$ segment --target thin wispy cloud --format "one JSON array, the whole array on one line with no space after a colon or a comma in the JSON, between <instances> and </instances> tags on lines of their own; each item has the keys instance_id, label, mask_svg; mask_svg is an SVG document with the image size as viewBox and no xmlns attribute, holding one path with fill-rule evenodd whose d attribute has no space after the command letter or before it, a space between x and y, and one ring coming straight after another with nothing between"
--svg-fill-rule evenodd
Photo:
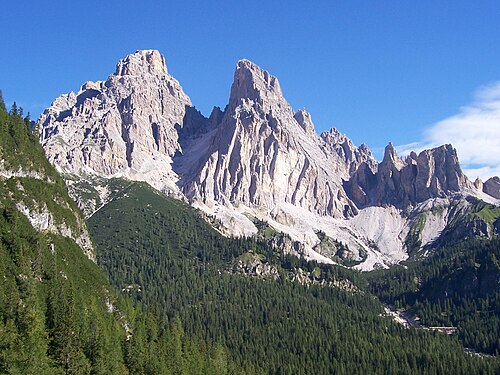
<instances>
[{"instance_id":1,"label":"thin wispy cloud","mask_svg":"<svg viewBox=\"0 0 500 375\"><path fill-rule=\"evenodd\" d=\"M495 175L500 176L500 81L483 87L476 92L473 102L461 108L458 113L434 124L425 130L422 141L416 142L396 147L401 156L407 154L412 150L418 152L424 149L435 147L444 144L450 143L456 148L462 168L469 178L474 179L479 176L483 181Z\"/></svg>"}]
</instances>

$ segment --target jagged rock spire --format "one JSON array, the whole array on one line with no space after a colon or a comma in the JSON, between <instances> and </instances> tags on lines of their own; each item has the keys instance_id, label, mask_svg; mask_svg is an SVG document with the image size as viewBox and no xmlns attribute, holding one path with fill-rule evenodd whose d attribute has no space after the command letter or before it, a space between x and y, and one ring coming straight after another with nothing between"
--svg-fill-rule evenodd
<instances>
[{"instance_id":1,"label":"jagged rock spire","mask_svg":"<svg viewBox=\"0 0 500 375\"><path fill-rule=\"evenodd\" d=\"M304 130L306 133L311 134L315 134L315 130L314 125L312 121L310 113L309 113L304 109L299 109L294 115L295 119Z\"/></svg>"},{"instance_id":2,"label":"jagged rock spire","mask_svg":"<svg viewBox=\"0 0 500 375\"><path fill-rule=\"evenodd\" d=\"M497 199L500 199L500 179L498 176L494 176L485 181L483 185L483 192Z\"/></svg>"},{"instance_id":3,"label":"jagged rock spire","mask_svg":"<svg viewBox=\"0 0 500 375\"><path fill-rule=\"evenodd\" d=\"M351 227L346 232L343 220L384 212L388 205L396 216L396 207L406 210L430 198L447 198L466 190L470 184L460 168L455 150L449 145L411 155L404 160L399 158L392 144L387 145L382 163L377 164L366 146L355 147L347 137L334 129L317 136L311 117L305 110L294 111L284 98L278 79L248 60L237 62L228 104L223 111L216 107L208 120L195 110L179 83L169 75L163 57L156 49L134 52L119 62L114 73L104 82L86 82L78 92L61 96L43 113L39 121L40 137L49 160L63 172L82 176L93 174L102 177L120 176L145 181L160 190L173 192L210 213L217 215L232 227L232 233L250 235L255 227L245 214L253 215L257 213L267 220L271 220L297 240L307 242L312 247L318 239L315 230L321 229L330 236L341 235L360 259L363 250L375 252L370 241L374 241L384 249L388 246L386 241L365 232L368 224L361 218L360 228ZM385 232L383 238L391 237L392 248L402 245L393 233L381 227L374 232ZM487 184L498 191L496 180ZM358 210L367 207L374 210Z\"/></svg>"},{"instance_id":4,"label":"jagged rock spire","mask_svg":"<svg viewBox=\"0 0 500 375\"><path fill-rule=\"evenodd\" d=\"M456 151L451 145L445 145L421 152L418 156L412 152L406 162L399 158L393 146L390 142L386 147L383 161L379 164L377 173L373 175L365 169L359 169L345 186L349 196L361 207L368 205L393 205L397 207L404 208L409 205L421 202L434 197L443 197L473 186L461 170ZM360 191L364 193L360 197Z\"/></svg>"},{"instance_id":5,"label":"jagged rock spire","mask_svg":"<svg viewBox=\"0 0 500 375\"><path fill-rule=\"evenodd\" d=\"M268 99L282 99L282 94L281 89L277 78L273 76L249 60L244 59L237 62L233 83L231 89L229 104L230 106L234 107L240 104L241 100L251 100L257 102L262 102Z\"/></svg>"},{"instance_id":6,"label":"jagged rock spire","mask_svg":"<svg viewBox=\"0 0 500 375\"><path fill-rule=\"evenodd\" d=\"M384 155L383 159L382 164L392 165L393 166L397 169L399 170L404 167L405 163L399 157L396 151L391 142L389 142L384 151Z\"/></svg>"}]
</instances>

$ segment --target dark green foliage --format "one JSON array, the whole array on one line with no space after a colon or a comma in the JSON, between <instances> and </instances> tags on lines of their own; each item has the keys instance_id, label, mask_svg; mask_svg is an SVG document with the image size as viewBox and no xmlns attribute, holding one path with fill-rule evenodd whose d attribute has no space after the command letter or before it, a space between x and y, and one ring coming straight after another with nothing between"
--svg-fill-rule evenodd
<instances>
[{"instance_id":1,"label":"dark green foliage","mask_svg":"<svg viewBox=\"0 0 500 375\"><path fill-rule=\"evenodd\" d=\"M0 171L11 178L0 178L0 373L19 374L173 374L188 373L190 364L196 363L201 374L213 374L218 365L222 365L233 373L238 373L224 347L208 345L173 329L168 321L157 321L156 316L138 307L134 309L128 298L119 298L109 284L103 271L85 256L81 248L71 239L58 234L55 227L66 228L78 235L82 229L83 221L74 203L69 197L62 179L46 160L41 147L29 127L29 123L21 118L22 112L16 105L8 114L0 96ZM34 215L38 213L50 214L53 219L46 221L55 228L40 232L35 230L21 211L26 209ZM170 344L175 338L181 341L180 353L171 351Z\"/></svg>"},{"instance_id":2,"label":"dark green foliage","mask_svg":"<svg viewBox=\"0 0 500 375\"><path fill-rule=\"evenodd\" d=\"M498 373L498 361L465 355L457 338L419 330L406 330L381 316L381 304L365 290L353 294L339 289L314 285L308 287L290 282L287 276L299 268L314 275L316 282L348 279L351 284L362 285L361 275L350 271L275 253L273 249L260 240L224 238L199 217L196 211L180 202L165 198L143 184L111 181L114 201L103 208L89 220L99 249L99 261L108 270L112 283L134 299L117 295L100 269L86 257L73 240L50 231L38 232L18 209L50 212L55 226L63 226L78 234L82 228L82 219L68 196L62 179L46 160L29 123L29 116L23 119L23 111L15 105L8 114L0 95L0 167L10 178L0 178L0 372L16 374L244 374L463 373ZM279 281L253 279L231 274L227 269L241 254L255 254L276 266L280 274ZM276 235L269 227L263 228L263 241ZM476 257L473 268L482 267L482 260ZM488 311L491 305L480 305L481 311ZM478 336L477 340L488 343L488 339Z\"/></svg>"},{"instance_id":3,"label":"dark green foliage","mask_svg":"<svg viewBox=\"0 0 500 375\"><path fill-rule=\"evenodd\" d=\"M473 204L470 210L469 216L473 217L477 217L481 219L489 225L491 225L496 220L500 217L500 207L495 206L491 204L486 203L483 201L476 199L471 199Z\"/></svg>"},{"instance_id":4,"label":"dark green foliage","mask_svg":"<svg viewBox=\"0 0 500 375\"><path fill-rule=\"evenodd\" d=\"M92 310L102 318L101 322L93 321L97 329L108 334L107 343L98 349L99 354L105 358L106 366L102 371L93 373L122 373L125 369L121 356L121 342L124 337L124 329L115 323L117 316L106 311L104 300L106 281L102 273L92 262L85 257L82 251L73 241L57 236L43 235L33 229L27 219L18 212L0 208L0 255L2 267L0 276L4 281L0 302L0 328L8 330L8 335L0 335L3 339L0 348L0 367L3 372L28 374L57 373L61 370L68 373L86 373L94 368L92 360L85 353L87 347L92 344L89 334Z\"/></svg>"},{"instance_id":5,"label":"dark green foliage","mask_svg":"<svg viewBox=\"0 0 500 375\"><path fill-rule=\"evenodd\" d=\"M178 315L184 323L186 333L207 341L218 342L229 348L237 363L247 368L255 367L258 372L273 374L386 373L493 373L499 362L478 359L465 354L457 338L421 330L406 330L386 318L381 318L382 307L376 298L365 292L351 293L334 288L315 285L308 287L289 281L284 277L277 281L246 277L232 274L229 269L235 258L250 251L275 264L280 270L281 275L299 267L315 273L320 278L336 280L347 278L360 285L360 275L346 269L308 262L292 256L280 256L263 243L250 239L236 239L224 238L203 221L195 210L179 201L163 197L143 184L132 184L123 191L122 198L109 203L90 218L89 226L97 245L99 262L108 270L111 282L118 288L128 290L129 294L146 306L157 305L159 310L170 317ZM178 341L173 341L171 350L179 350Z\"/></svg>"},{"instance_id":6,"label":"dark green foliage","mask_svg":"<svg viewBox=\"0 0 500 375\"><path fill-rule=\"evenodd\" d=\"M341 242L326 235L326 233L320 230L315 233L320 241L320 242L314 249L318 251L322 254L330 258L335 262L339 264L343 265L347 267L351 267L361 263L368 256L364 250L360 250L361 260L354 260L349 257L349 247Z\"/></svg>"},{"instance_id":7,"label":"dark green foliage","mask_svg":"<svg viewBox=\"0 0 500 375\"><path fill-rule=\"evenodd\" d=\"M498 237L491 240L471 240L441 248L430 257L421 262L410 262L405 267L394 267L389 270L376 271L366 275L372 292L378 295L382 300L401 308L408 309L421 319L422 324L429 326L457 326L458 334L464 345L481 352L500 355L500 241Z\"/></svg>"},{"instance_id":8,"label":"dark green foliage","mask_svg":"<svg viewBox=\"0 0 500 375\"><path fill-rule=\"evenodd\" d=\"M29 127L30 125L28 120L23 119L21 112L17 107L13 107L10 114L0 104L0 160L3 165L3 168L15 172L22 168L24 171L37 172L47 181L54 181L61 185L65 185L62 179L50 164L46 158L43 150L37 141L37 134L34 134Z\"/></svg>"},{"instance_id":9,"label":"dark green foliage","mask_svg":"<svg viewBox=\"0 0 500 375\"><path fill-rule=\"evenodd\" d=\"M3 93L0 89L0 111L1 111L5 112L6 110L5 103L3 97Z\"/></svg>"}]
</instances>

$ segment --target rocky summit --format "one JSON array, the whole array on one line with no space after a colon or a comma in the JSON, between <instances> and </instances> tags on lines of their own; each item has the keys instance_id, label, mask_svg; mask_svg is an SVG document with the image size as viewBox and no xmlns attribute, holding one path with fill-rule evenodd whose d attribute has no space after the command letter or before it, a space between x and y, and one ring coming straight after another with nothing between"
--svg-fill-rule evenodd
<instances>
[{"instance_id":1,"label":"rocky summit","mask_svg":"<svg viewBox=\"0 0 500 375\"><path fill-rule=\"evenodd\" d=\"M442 197L468 189L473 189L473 186L461 170L456 152L451 145L445 145L429 150L422 151L418 156L414 151L404 160L399 158L393 146L389 144L385 149L383 161L379 165L375 173L367 165L357 169L345 184L348 194L359 207L390 205L402 208L422 202L432 198Z\"/></svg>"},{"instance_id":2,"label":"rocky summit","mask_svg":"<svg viewBox=\"0 0 500 375\"><path fill-rule=\"evenodd\" d=\"M178 137L178 128L182 127L187 108L191 107L190 99L183 91L179 83L168 74L164 59L157 50L139 51L126 57L117 64L116 71L106 81L86 82L76 94L71 92L58 98L39 118L40 136L48 158L59 169L67 173L79 175L86 174L93 174L106 177L120 176L147 181L158 189L175 188L176 176L171 167L172 158L179 148Z\"/></svg>"},{"instance_id":3,"label":"rocky summit","mask_svg":"<svg viewBox=\"0 0 500 375\"><path fill-rule=\"evenodd\" d=\"M456 218L454 213L465 215L463 207L472 206L469 196L498 205L498 178L483 183L471 183L461 170L456 152L450 144L400 158L391 144L387 145L382 163L377 162L366 145L356 147L351 140L335 129L317 135L310 113L303 109L294 111L283 96L278 79L248 60L237 62L227 107L215 108L207 119L197 111L177 80L168 74L164 58L157 50L145 50L127 56L118 63L115 72L106 81L86 82L76 94L72 92L61 96L42 114L38 122L41 142L49 159L66 177L68 185L81 179L91 183L97 179L116 177L145 181L159 190L185 200L221 221L225 232L235 235L252 235L258 232L254 221L262 220L300 245L301 255L325 262L347 261L362 269L371 269L396 263L408 257L411 246L422 249L438 240ZM85 198L77 189L69 189L82 206Z\"/></svg>"}]
</instances>

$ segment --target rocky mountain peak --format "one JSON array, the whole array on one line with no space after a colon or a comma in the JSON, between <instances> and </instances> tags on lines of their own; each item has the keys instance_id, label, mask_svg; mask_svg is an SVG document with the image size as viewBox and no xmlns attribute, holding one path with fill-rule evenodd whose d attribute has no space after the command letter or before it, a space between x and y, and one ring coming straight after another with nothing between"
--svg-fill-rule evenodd
<instances>
[{"instance_id":1,"label":"rocky mountain peak","mask_svg":"<svg viewBox=\"0 0 500 375\"><path fill-rule=\"evenodd\" d=\"M311 134L316 134L315 131L314 125L312 121L311 116L305 109L299 109L294 115L295 119L304 130L306 133Z\"/></svg>"},{"instance_id":2,"label":"rocky mountain peak","mask_svg":"<svg viewBox=\"0 0 500 375\"><path fill-rule=\"evenodd\" d=\"M267 99L274 99L281 98L282 94L278 79L249 60L245 59L238 61L234 75L234 80L232 85L229 104L234 107L240 104L241 99L247 100L248 99L257 102L261 102Z\"/></svg>"},{"instance_id":3,"label":"rocky mountain peak","mask_svg":"<svg viewBox=\"0 0 500 375\"><path fill-rule=\"evenodd\" d=\"M343 163L345 163L349 175L352 175L362 163L366 163L368 168L374 172L377 168L377 163L368 147L364 143L357 148L350 139L335 128L331 128L330 130L321 133L320 137L326 148L332 151L340 157Z\"/></svg>"},{"instance_id":4,"label":"rocky mountain peak","mask_svg":"<svg viewBox=\"0 0 500 375\"><path fill-rule=\"evenodd\" d=\"M389 142L389 144L385 147L383 160L381 164L387 165L391 165L395 167L399 170L404 167L405 163L399 157L396 151L391 142Z\"/></svg>"},{"instance_id":5,"label":"rocky mountain peak","mask_svg":"<svg viewBox=\"0 0 500 375\"><path fill-rule=\"evenodd\" d=\"M77 94L71 93L60 97L42 114L39 120L40 140L50 161L66 173L75 174L95 174L101 176L112 176L117 175L146 180L156 188L176 190L175 182L176 178L171 166L172 158L180 148L178 130L184 123L185 116L190 120L196 119L194 112L188 112L194 116L186 116L187 109L191 108L190 99L183 91L179 83L167 73L164 57L157 50L144 50L128 55L118 62L115 74L110 75L106 81L90 82L84 83Z\"/></svg>"},{"instance_id":6,"label":"rocky mountain peak","mask_svg":"<svg viewBox=\"0 0 500 375\"><path fill-rule=\"evenodd\" d=\"M360 217L358 227L364 230L372 227L365 215L381 214L386 208L407 210L429 199L451 197L474 188L461 171L456 152L449 144L401 159L391 143L386 147L383 161L379 165L366 145L356 147L349 138L334 128L317 136L310 114L304 110L294 111L283 96L278 79L248 60L237 62L228 105L222 110L215 106L208 120L195 109L177 81L167 73L164 59L158 51L146 50L128 55L118 63L116 70L106 81L85 82L79 92L62 95L39 118L40 139L50 161L65 173L81 176L122 177L145 181L159 190L175 194L221 220L233 234L251 235L257 230L250 217L263 219L310 247L311 251L318 238L315 230L320 229L333 238L339 236L361 258L362 249L371 248L370 242L363 242L362 237L380 243L373 232L362 234L344 230L344 222ZM499 184L497 179L484 183L489 194L497 194ZM403 246L380 242L381 248ZM394 241L394 235L381 228L386 237Z\"/></svg>"},{"instance_id":7,"label":"rocky mountain peak","mask_svg":"<svg viewBox=\"0 0 500 375\"><path fill-rule=\"evenodd\" d=\"M481 191L483 191L483 182L478 176L475 181L473 183L475 188Z\"/></svg>"},{"instance_id":8,"label":"rocky mountain peak","mask_svg":"<svg viewBox=\"0 0 500 375\"><path fill-rule=\"evenodd\" d=\"M401 208L427 200L434 197L445 197L461 191L465 188L472 188L472 184L463 173L460 167L456 151L450 144L423 151L417 156L413 151L403 162L390 142L386 147L383 161L378 166L377 172L373 174L365 168L356 171L349 182L345 184L348 194L358 206L363 207L367 205L381 206L386 205L393 205Z\"/></svg>"},{"instance_id":9,"label":"rocky mountain peak","mask_svg":"<svg viewBox=\"0 0 500 375\"><path fill-rule=\"evenodd\" d=\"M344 140L345 136L339 131L335 128L332 128L328 131L321 133L321 137L324 141L332 144L335 143L340 143Z\"/></svg>"},{"instance_id":10,"label":"rocky mountain peak","mask_svg":"<svg viewBox=\"0 0 500 375\"><path fill-rule=\"evenodd\" d=\"M160 54L160 52L156 50L138 50L134 53L126 56L126 57L119 61L116 67L115 75L119 76L134 75L134 76L146 74L163 75L167 75L168 73L164 56Z\"/></svg>"}]
</instances>

